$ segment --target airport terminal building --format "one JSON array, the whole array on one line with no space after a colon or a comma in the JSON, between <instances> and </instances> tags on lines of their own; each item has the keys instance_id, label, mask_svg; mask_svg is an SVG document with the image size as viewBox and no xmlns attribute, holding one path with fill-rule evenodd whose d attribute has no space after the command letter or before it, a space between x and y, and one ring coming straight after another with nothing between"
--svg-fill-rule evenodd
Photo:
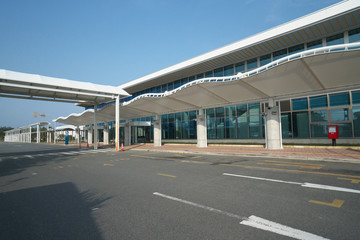
<instances>
[{"instance_id":1,"label":"airport terminal building","mask_svg":"<svg viewBox=\"0 0 360 240\"><path fill-rule=\"evenodd\" d=\"M179 142L196 143L198 147L205 147L210 143L252 143L265 144L270 149L280 149L283 143L313 144L320 143L329 143L328 134L328 125L337 125L339 133L338 143L351 144L360 144L360 1L351 0L342 2L212 51L118 86L131 95L120 98L119 113L114 107L117 102L111 101L100 105L83 104L86 108L85 112L56 119L56 122L77 125L85 125L88 130L87 135L90 142L93 137L94 119L88 116L95 111L99 134L105 143L114 138L116 113L119 114L120 135L126 145L142 142L152 142L157 146L167 142Z\"/></svg>"}]
</instances>

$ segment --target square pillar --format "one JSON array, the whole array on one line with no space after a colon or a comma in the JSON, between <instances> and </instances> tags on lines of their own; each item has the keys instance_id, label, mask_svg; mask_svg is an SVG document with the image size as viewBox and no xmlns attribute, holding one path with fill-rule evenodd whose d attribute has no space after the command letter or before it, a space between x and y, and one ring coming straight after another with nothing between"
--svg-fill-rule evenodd
<instances>
[{"instance_id":1,"label":"square pillar","mask_svg":"<svg viewBox=\"0 0 360 240\"><path fill-rule=\"evenodd\" d=\"M206 147L207 147L207 134L206 117L205 112L203 109L199 109L201 110L198 110L197 119L197 147L201 148Z\"/></svg>"},{"instance_id":2,"label":"square pillar","mask_svg":"<svg viewBox=\"0 0 360 240\"><path fill-rule=\"evenodd\" d=\"M129 146L131 145L131 125L129 121L127 120L124 127L124 145Z\"/></svg>"},{"instance_id":3,"label":"square pillar","mask_svg":"<svg viewBox=\"0 0 360 240\"><path fill-rule=\"evenodd\" d=\"M37 143L40 143L40 126L38 123L37 128Z\"/></svg>"},{"instance_id":4,"label":"square pillar","mask_svg":"<svg viewBox=\"0 0 360 240\"><path fill-rule=\"evenodd\" d=\"M97 105L94 105L94 149L97 149L98 147L98 131L97 124L96 115L97 109Z\"/></svg>"},{"instance_id":5,"label":"square pillar","mask_svg":"<svg viewBox=\"0 0 360 240\"><path fill-rule=\"evenodd\" d=\"M155 117L154 126L154 146L156 147L160 147L162 144L162 134L161 136L162 132L161 127L162 127L161 118L162 117L158 115Z\"/></svg>"},{"instance_id":6,"label":"square pillar","mask_svg":"<svg viewBox=\"0 0 360 240\"><path fill-rule=\"evenodd\" d=\"M77 125L76 132L76 133L75 140L76 138L76 143L80 143L80 129Z\"/></svg>"},{"instance_id":7,"label":"square pillar","mask_svg":"<svg viewBox=\"0 0 360 240\"><path fill-rule=\"evenodd\" d=\"M265 136L266 148L269 149L274 150L281 149L283 148L282 143L281 119L280 106L275 106L274 102L271 98L269 101L269 106L266 110L266 115L265 132L266 132Z\"/></svg>"},{"instance_id":8,"label":"square pillar","mask_svg":"<svg viewBox=\"0 0 360 240\"><path fill-rule=\"evenodd\" d=\"M88 144L92 144L92 140L93 128L91 125L88 130Z\"/></svg>"},{"instance_id":9,"label":"square pillar","mask_svg":"<svg viewBox=\"0 0 360 240\"><path fill-rule=\"evenodd\" d=\"M103 140L105 145L108 145L109 143L109 128L108 123L106 123L104 124L103 135Z\"/></svg>"}]
</instances>

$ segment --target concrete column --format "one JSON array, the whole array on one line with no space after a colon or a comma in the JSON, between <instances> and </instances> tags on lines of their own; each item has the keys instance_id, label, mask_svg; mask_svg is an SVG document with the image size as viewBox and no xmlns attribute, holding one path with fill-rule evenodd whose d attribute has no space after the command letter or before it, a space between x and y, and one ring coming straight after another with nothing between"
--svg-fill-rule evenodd
<instances>
[{"instance_id":1,"label":"concrete column","mask_svg":"<svg viewBox=\"0 0 360 240\"><path fill-rule=\"evenodd\" d=\"M97 109L97 105L94 105L94 149L97 149L98 145L98 131L97 124L96 115Z\"/></svg>"},{"instance_id":2,"label":"concrete column","mask_svg":"<svg viewBox=\"0 0 360 240\"><path fill-rule=\"evenodd\" d=\"M37 128L37 143L40 143L40 126L38 123Z\"/></svg>"},{"instance_id":3,"label":"concrete column","mask_svg":"<svg viewBox=\"0 0 360 240\"><path fill-rule=\"evenodd\" d=\"M103 133L103 137L104 145L105 145L109 144L109 128L108 123L105 123L104 126Z\"/></svg>"},{"instance_id":4,"label":"concrete column","mask_svg":"<svg viewBox=\"0 0 360 240\"><path fill-rule=\"evenodd\" d=\"M56 144L56 122L54 122L54 144Z\"/></svg>"},{"instance_id":5,"label":"concrete column","mask_svg":"<svg viewBox=\"0 0 360 240\"><path fill-rule=\"evenodd\" d=\"M129 121L126 121L124 128L124 145L129 146L131 145L131 126Z\"/></svg>"},{"instance_id":6,"label":"concrete column","mask_svg":"<svg viewBox=\"0 0 360 240\"><path fill-rule=\"evenodd\" d=\"M76 143L80 143L80 129L77 125L75 139L76 139Z\"/></svg>"},{"instance_id":7,"label":"concrete column","mask_svg":"<svg viewBox=\"0 0 360 240\"><path fill-rule=\"evenodd\" d=\"M154 146L156 147L160 147L162 144L162 128L161 130L162 125L161 120L161 116L157 115L155 118L154 125Z\"/></svg>"},{"instance_id":8,"label":"concrete column","mask_svg":"<svg viewBox=\"0 0 360 240\"><path fill-rule=\"evenodd\" d=\"M119 151L120 143L120 139L119 132L120 128L119 124L120 118L120 96L118 96L116 97L115 106L115 148L117 153Z\"/></svg>"},{"instance_id":9,"label":"concrete column","mask_svg":"<svg viewBox=\"0 0 360 240\"><path fill-rule=\"evenodd\" d=\"M32 132L32 128L30 125L29 130L29 143L31 143L31 136Z\"/></svg>"},{"instance_id":10,"label":"concrete column","mask_svg":"<svg viewBox=\"0 0 360 240\"><path fill-rule=\"evenodd\" d=\"M92 144L92 136L93 128L91 125L88 130L88 144Z\"/></svg>"},{"instance_id":11,"label":"concrete column","mask_svg":"<svg viewBox=\"0 0 360 240\"><path fill-rule=\"evenodd\" d=\"M281 121L280 107L275 105L275 104L274 100L270 99L269 102L269 106L266 110L266 129L265 127L266 135L265 134L266 148L268 149L272 149L274 150L283 148L282 143Z\"/></svg>"},{"instance_id":12,"label":"concrete column","mask_svg":"<svg viewBox=\"0 0 360 240\"><path fill-rule=\"evenodd\" d=\"M197 147L201 148L206 147L207 147L207 133L206 118L205 111L202 109L201 108L198 112L197 117Z\"/></svg>"}]
</instances>

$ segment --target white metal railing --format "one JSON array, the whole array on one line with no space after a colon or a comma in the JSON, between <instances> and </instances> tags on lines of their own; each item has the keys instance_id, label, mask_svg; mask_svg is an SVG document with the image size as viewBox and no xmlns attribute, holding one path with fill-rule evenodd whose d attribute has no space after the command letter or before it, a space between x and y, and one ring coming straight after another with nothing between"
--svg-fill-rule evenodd
<instances>
[{"instance_id":1,"label":"white metal railing","mask_svg":"<svg viewBox=\"0 0 360 240\"><path fill-rule=\"evenodd\" d=\"M177 88L170 91L166 91L162 93L146 93L138 96L134 98L129 101L121 103L121 106L125 106L137 100L144 98L151 97L156 98L171 95L188 87L198 84L212 82L224 82L237 80L241 79L255 75L272 68L296 59L302 58L310 56L324 54L333 52L344 51L349 51L353 50L360 49L360 42L355 42L357 43L352 43L336 45L317 48L296 53L287 56L271 62L265 65L244 73L239 73L235 75L222 77L212 77L204 78L192 81L185 84Z\"/></svg>"}]
</instances>

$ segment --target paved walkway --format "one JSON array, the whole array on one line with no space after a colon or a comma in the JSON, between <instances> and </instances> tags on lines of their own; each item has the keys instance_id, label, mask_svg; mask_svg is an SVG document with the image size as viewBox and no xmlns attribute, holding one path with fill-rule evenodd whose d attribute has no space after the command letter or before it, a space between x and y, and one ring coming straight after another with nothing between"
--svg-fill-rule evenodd
<instances>
[{"instance_id":1,"label":"paved walkway","mask_svg":"<svg viewBox=\"0 0 360 240\"><path fill-rule=\"evenodd\" d=\"M279 158L289 158L307 160L317 160L338 161L342 161L360 163L360 147L322 147L300 146L293 146L295 147L286 146L281 150L268 150L261 146L230 145L210 145L206 148L197 148L196 145L184 144L167 144L160 147L154 147L153 144L139 144L125 147L125 150L150 151L172 152L179 153L200 154L223 155L249 156Z\"/></svg>"}]
</instances>

